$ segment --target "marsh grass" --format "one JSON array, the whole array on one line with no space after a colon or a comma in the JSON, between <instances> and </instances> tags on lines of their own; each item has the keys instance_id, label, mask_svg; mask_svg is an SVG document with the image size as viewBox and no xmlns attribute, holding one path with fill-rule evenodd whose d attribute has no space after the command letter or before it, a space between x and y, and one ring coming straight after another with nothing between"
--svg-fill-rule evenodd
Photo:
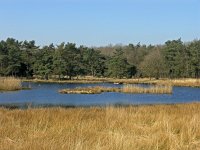
<instances>
[{"instance_id":1,"label":"marsh grass","mask_svg":"<svg viewBox=\"0 0 200 150\"><path fill-rule=\"evenodd\" d=\"M22 89L21 80L13 77L7 77L3 78L4 77L0 78L0 90L3 91L13 91Z\"/></svg>"},{"instance_id":2,"label":"marsh grass","mask_svg":"<svg viewBox=\"0 0 200 150\"><path fill-rule=\"evenodd\" d=\"M83 83L81 84L88 83L101 83L103 82L116 83L135 84L145 83L150 84L164 85L169 86L169 85L174 86L181 86L196 87L200 87L200 79L187 78L179 79L171 79L163 78L159 79L151 78L140 78L126 79L122 79L104 78L86 77L79 77L78 79L74 78L73 80L60 80L62 81L56 80L51 80L53 79L48 80L44 80L38 79L28 80L24 79L23 81L30 82L42 82L47 83L45 82L52 83Z\"/></svg>"},{"instance_id":3,"label":"marsh grass","mask_svg":"<svg viewBox=\"0 0 200 150\"><path fill-rule=\"evenodd\" d=\"M160 94L171 94L173 89L172 86L161 86L157 85L148 87L142 87L134 85L133 85L127 84L129 85L124 85L122 88L122 92L125 93L145 93Z\"/></svg>"},{"instance_id":4,"label":"marsh grass","mask_svg":"<svg viewBox=\"0 0 200 150\"><path fill-rule=\"evenodd\" d=\"M161 94L171 94L172 92L172 86L157 86L159 85L147 87L142 87L134 85L124 85L122 88L110 87L97 86L91 87L80 87L72 89L63 89L58 91L59 93L64 94L100 94L104 92L113 92L130 93L144 93Z\"/></svg>"},{"instance_id":5,"label":"marsh grass","mask_svg":"<svg viewBox=\"0 0 200 150\"><path fill-rule=\"evenodd\" d=\"M101 86L96 86L92 87L80 87L72 89L67 89L59 90L60 93L65 94L99 94L105 92L118 92L121 90L118 88L105 87Z\"/></svg>"},{"instance_id":6,"label":"marsh grass","mask_svg":"<svg viewBox=\"0 0 200 150\"><path fill-rule=\"evenodd\" d=\"M187 86L196 87L200 87L200 79L184 79L186 80L182 79L174 79L176 80L171 80L172 85L179 86Z\"/></svg>"},{"instance_id":7,"label":"marsh grass","mask_svg":"<svg viewBox=\"0 0 200 150\"><path fill-rule=\"evenodd\" d=\"M101 83L105 81L106 80L102 80L98 79L100 80L92 79L80 79L66 80L59 80L51 79L47 80L39 79L23 79L24 82L29 82L44 83L75 83L84 84L88 83L92 84Z\"/></svg>"},{"instance_id":8,"label":"marsh grass","mask_svg":"<svg viewBox=\"0 0 200 150\"><path fill-rule=\"evenodd\" d=\"M142 106L112 107L113 106L102 108L98 107L88 108L71 108L67 109L59 108L47 108L20 110L17 109L11 110L0 108L0 149L5 150L25 150L29 149L34 150L41 150L45 149L52 150L130 150L200 150L200 103L194 103L192 104L164 105Z\"/></svg>"},{"instance_id":9,"label":"marsh grass","mask_svg":"<svg viewBox=\"0 0 200 150\"><path fill-rule=\"evenodd\" d=\"M181 86L196 87L200 87L200 79L189 78L177 79L169 79L165 78L161 79L149 78L139 78L137 79L109 79L109 81L114 82L130 84L138 84L142 83L147 84L154 84L158 85L173 86Z\"/></svg>"}]
</instances>

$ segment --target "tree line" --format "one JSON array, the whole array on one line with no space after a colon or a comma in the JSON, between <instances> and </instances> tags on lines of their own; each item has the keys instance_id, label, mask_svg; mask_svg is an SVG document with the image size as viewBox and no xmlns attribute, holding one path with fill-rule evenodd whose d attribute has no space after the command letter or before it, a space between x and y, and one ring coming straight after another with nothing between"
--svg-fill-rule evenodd
<instances>
[{"instance_id":1,"label":"tree line","mask_svg":"<svg viewBox=\"0 0 200 150\"><path fill-rule=\"evenodd\" d=\"M168 78L200 78L200 40L195 40L191 42L185 43L180 39L167 41L162 45L142 45L139 43L135 45L134 44L124 45L117 45L113 46L111 45L104 47L89 47L81 46L77 47L75 43L63 43L56 45L52 44L41 47L36 45L35 41L19 41L13 38L9 38L0 42L0 76L10 76L25 77L29 78L36 77L44 79L55 78L63 79L65 78L70 79L73 77L83 76L106 77L120 78L143 77L152 77L159 78L163 77Z\"/></svg>"}]
</instances>

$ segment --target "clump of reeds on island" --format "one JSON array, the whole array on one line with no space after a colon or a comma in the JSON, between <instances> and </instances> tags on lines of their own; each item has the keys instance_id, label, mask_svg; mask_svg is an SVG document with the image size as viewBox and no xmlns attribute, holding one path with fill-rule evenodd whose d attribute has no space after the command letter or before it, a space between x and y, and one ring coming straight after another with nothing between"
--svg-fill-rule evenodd
<instances>
[{"instance_id":1,"label":"clump of reeds on island","mask_svg":"<svg viewBox=\"0 0 200 150\"><path fill-rule=\"evenodd\" d=\"M0 90L3 91L13 91L22 89L22 87L21 80L13 77L1 77L0 80Z\"/></svg>"},{"instance_id":2,"label":"clump of reeds on island","mask_svg":"<svg viewBox=\"0 0 200 150\"><path fill-rule=\"evenodd\" d=\"M122 88L110 87L97 86L91 87L81 87L70 89L65 89L59 90L60 93L65 94L99 94L105 92L114 92L131 93L144 93L161 94L171 94L172 92L172 86L161 86L157 85L148 87L142 87L134 85L124 85Z\"/></svg>"},{"instance_id":3,"label":"clump of reeds on island","mask_svg":"<svg viewBox=\"0 0 200 150\"><path fill-rule=\"evenodd\" d=\"M125 93L145 93L160 94L171 94L173 90L172 86L155 85L154 86L146 87L142 87L134 85L130 85L132 84L128 85L124 85L122 89L122 92Z\"/></svg>"},{"instance_id":4,"label":"clump of reeds on island","mask_svg":"<svg viewBox=\"0 0 200 150\"><path fill-rule=\"evenodd\" d=\"M99 86L96 86L92 87L79 87L72 89L67 89L59 90L60 93L65 94L99 94L105 92L118 92L121 90L118 88L107 87Z\"/></svg>"},{"instance_id":5,"label":"clump of reeds on island","mask_svg":"<svg viewBox=\"0 0 200 150\"><path fill-rule=\"evenodd\" d=\"M62 108L42 108L22 110L17 109L11 110L0 108L0 150L48 150L55 150L200 150L200 103L195 103L191 104L162 105L141 106L111 107L70 108L66 109Z\"/></svg>"}]
</instances>

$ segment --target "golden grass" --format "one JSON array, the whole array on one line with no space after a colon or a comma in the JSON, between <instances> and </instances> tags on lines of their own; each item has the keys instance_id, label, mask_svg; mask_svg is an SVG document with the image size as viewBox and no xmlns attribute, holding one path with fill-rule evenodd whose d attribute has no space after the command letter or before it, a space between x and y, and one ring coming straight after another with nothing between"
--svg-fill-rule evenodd
<instances>
[{"instance_id":1,"label":"golden grass","mask_svg":"<svg viewBox=\"0 0 200 150\"><path fill-rule=\"evenodd\" d=\"M47 80L39 79L23 79L24 82L29 82L44 83L75 83L86 84L86 83L90 84L101 83L105 81L103 80L88 80L84 79L86 80L80 79L66 80L55 80L51 79Z\"/></svg>"},{"instance_id":2,"label":"golden grass","mask_svg":"<svg viewBox=\"0 0 200 150\"><path fill-rule=\"evenodd\" d=\"M13 77L8 77L4 78L0 78L0 90L3 91L13 91L22 89L21 80Z\"/></svg>"},{"instance_id":3,"label":"golden grass","mask_svg":"<svg viewBox=\"0 0 200 150\"><path fill-rule=\"evenodd\" d=\"M161 86L157 85L148 87L141 87L134 85L130 85L130 84L128 85L124 85L122 89L122 92L125 93L145 93L160 94L171 94L173 89L172 90L172 86Z\"/></svg>"},{"instance_id":4,"label":"golden grass","mask_svg":"<svg viewBox=\"0 0 200 150\"><path fill-rule=\"evenodd\" d=\"M179 86L187 86L196 87L200 87L200 79L174 79L176 80L171 80L172 84L172 85Z\"/></svg>"},{"instance_id":5,"label":"golden grass","mask_svg":"<svg viewBox=\"0 0 200 150\"><path fill-rule=\"evenodd\" d=\"M169 79L165 78L161 79L157 79L151 78L152 79L146 78L140 78L136 79L109 79L110 82L114 82L130 84L144 83L149 84L166 85L166 86L170 85L171 86L181 86L196 87L200 87L200 79L185 78L183 79Z\"/></svg>"},{"instance_id":6,"label":"golden grass","mask_svg":"<svg viewBox=\"0 0 200 150\"><path fill-rule=\"evenodd\" d=\"M154 84L163 85L180 86L198 87L200 87L200 79L185 78L181 79L169 79L165 78L161 79L149 78L142 78L124 79L120 79L106 78L84 77L79 77L78 79L68 80L60 80L62 81L56 80L51 80L53 79L48 80L44 80L38 79L28 80L24 79L23 81L28 82L41 82L58 83L93 83L99 83L103 82L118 83L134 84L141 83Z\"/></svg>"},{"instance_id":7,"label":"golden grass","mask_svg":"<svg viewBox=\"0 0 200 150\"><path fill-rule=\"evenodd\" d=\"M59 90L59 93L66 94L99 94L105 92L120 92L120 88L102 87L104 86L95 86L93 87L80 87L72 89L65 89Z\"/></svg>"},{"instance_id":8,"label":"golden grass","mask_svg":"<svg viewBox=\"0 0 200 150\"><path fill-rule=\"evenodd\" d=\"M9 110L1 108L0 111L0 150L42 150L46 149L51 150L118 150L200 150L200 103L194 103L192 104L166 105L143 106L115 107L97 108L99 107L89 108L71 108L67 109L59 108L51 108L20 110Z\"/></svg>"},{"instance_id":9,"label":"golden grass","mask_svg":"<svg viewBox=\"0 0 200 150\"><path fill-rule=\"evenodd\" d=\"M159 85L147 87L142 87L134 85L124 85L122 88L110 87L97 86L91 87L80 87L72 89L63 89L58 91L59 93L64 94L100 94L104 92L114 92L131 93L144 93L161 94L171 94L172 92L172 86L157 86Z\"/></svg>"}]
</instances>

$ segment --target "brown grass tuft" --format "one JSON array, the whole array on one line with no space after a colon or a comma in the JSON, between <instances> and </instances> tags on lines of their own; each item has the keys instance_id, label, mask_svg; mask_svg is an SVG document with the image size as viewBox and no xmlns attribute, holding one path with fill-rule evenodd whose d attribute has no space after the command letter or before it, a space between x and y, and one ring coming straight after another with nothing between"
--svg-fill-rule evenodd
<instances>
[{"instance_id":1,"label":"brown grass tuft","mask_svg":"<svg viewBox=\"0 0 200 150\"><path fill-rule=\"evenodd\" d=\"M79 77L78 79L68 80L60 80L62 81L56 80L42 80L38 79L30 80L24 80L22 81L29 82L41 82L58 83L94 83L94 84L97 83L107 82L114 83L120 83L133 84L144 83L151 84L164 85L169 86L167 85L176 86L181 86L196 87L200 87L200 79L190 78L176 79L160 78L162 79L148 78L138 78L126 79L122 79L104 78L86 77Z\"/></svg>"},{"instance_id":2,"label":"brown grass tuft","mask_svg":"<svg viewBox=\"0 0 200 150\"><path fill-rule=\"evenodd\" d=\"M17 79L13 77L8 77L4 78L0 78L0 90L5 91L13 91L22 89L21 80L19 79Z\"/></svg>"},{"instance_id":3,"label":"brown grass tuft","mask_svg":"<svg viewBox=\"0 0 200 150\"><path fill-rule=\"evenodd\" d=\"M146 87L141 87L134 85L124 85L122 89L122 92L127 93L145 93L160 94L171 94L172 92L172 86L159 86L157 85L145 88Z\"/></svg>"},{"instance_id":4,"label":"brown grass tuft","mask_svg":"<svg viewBox=\"0 0 200 150\"><path fill-rule=\"evenodd\" d=\"M105 92L114 92L131 93L144 93L161 94L171 94L172 92L172 86L157 86L159 85L148 87L148 88L136 86L137 85L125 85L121 88L105 87L101 86L87 87L80 87L72 89L63 89L58 91L59 93L66 94L99 94Z\"/></svg>"},{"instance_id":5,"label":"brown grass tuft","mask_svg":"<svg viewBox=\"0 0 200 150\"><path fill-rule=\"evenodd\" d=\"M92 108L76 108L72 109L54 108L20 110L14 110L0 109L0 149L5 150L25 150L29 149L34 150L50 149L69 150L200 150L200 103L194 103L192 104L170 105L138 106L120 107L112 107L100 108L96 107Z\"/></svg>"},{"instance_id":6,"label":"brown grass tuft","mask_svg":"<svg viewBox=\"0 0 200 150\"><path fill-rule=\"evenodd\" d=\"M200 79L174 79L176 80L171 80L171 83L176 86L187 86L196 87L200 87Z\"/></svg>"},{"instance_id":7,"label":"brown grass tuft","mask_svg":"<svg viewBox=\"0 0 200 150\"><path fill-rule=\"evenodd\" d=\"M92 87L80 87L72 89L67 89L59 90L60 93L65 94L99 94L105 92L118 92L121 90L118 88L105 87L101 86L96 86Z\"/></svg>"}]
</instances>

